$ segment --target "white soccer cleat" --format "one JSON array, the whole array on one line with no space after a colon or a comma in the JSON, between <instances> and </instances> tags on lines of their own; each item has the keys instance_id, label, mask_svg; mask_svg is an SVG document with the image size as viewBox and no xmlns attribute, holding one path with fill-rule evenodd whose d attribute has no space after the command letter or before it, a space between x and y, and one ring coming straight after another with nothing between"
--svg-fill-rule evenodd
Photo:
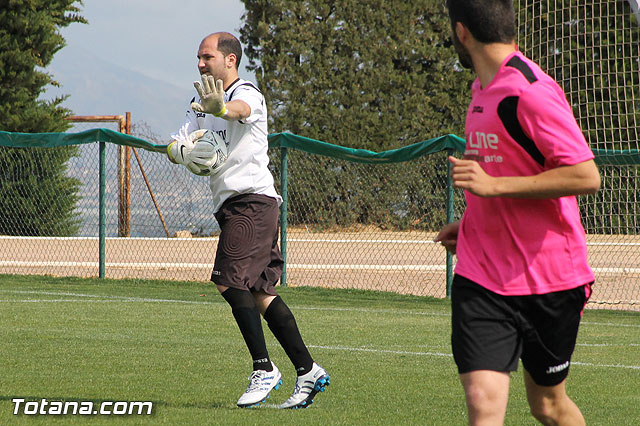
<instances>
[{"instance_id":1,"label":"white soccer cleat","mask_svg":"<svg viewBox=\"0 0 640 426\"><path fill-rule=\"evenodd\" d=\"M262 370L253 371L249 378L250 382L247 389L237 402L237 406L242 407L248 407L260 404L266 400L273 389L278 389L280 384L282 383L281 374L277 367L272 362L273 371L269 372Z\"/></svg>"},{"instance_id":2,"label":"white soccer cleat","mask_svg":"<svg viewBox=\"0 0 640 426\"><path fill-rule=\"evenodd\" d=\"M291 408L289 409L305 408L313 403L313 399L318 392L323 392L326 387L330 385L330 377L326 370L314 362L312 369L309 373L298 377L292 395L286 402L278 407L284 409Z\"/></svg>"}]
</instances>

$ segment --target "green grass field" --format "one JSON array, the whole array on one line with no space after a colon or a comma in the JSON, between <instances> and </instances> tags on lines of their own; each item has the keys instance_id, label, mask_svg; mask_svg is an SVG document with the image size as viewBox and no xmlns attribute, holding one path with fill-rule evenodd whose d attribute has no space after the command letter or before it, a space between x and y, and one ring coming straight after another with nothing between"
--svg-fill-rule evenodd
<instances>
[{"instance_id":1,"label":"green grass field","mask_svg":"<svg viewBox=\"0 0 640 426\"><path fill-rule=\"evenodd\" d=\"M283 372L283 384L260 409L239 409L234 404L249 382L250 358L227 305L211 284L150 281L93 280L0 275L0 366L0 424L90 424L353 425L461 425L466 423L464 400L449 345L450 309L446 300L359 291L300 288L282 288L279 293L290 306L314 358L331 373L331 386L306 410L276 410L275 406L287 399L293 388L296 373L268 329L264 327L271 358ZM591 425L637 425L640 418L640 314L616 311L590 310L586 312L569 380L569 391ZM105 401L154 401L152 415L105 416L91 415L13 415L15 397L30 401L90 401L98 404ZM512 376L512 387L506 423L510 425L536 425L528 411L520 371Z\"/></svg>"}]
</instances>

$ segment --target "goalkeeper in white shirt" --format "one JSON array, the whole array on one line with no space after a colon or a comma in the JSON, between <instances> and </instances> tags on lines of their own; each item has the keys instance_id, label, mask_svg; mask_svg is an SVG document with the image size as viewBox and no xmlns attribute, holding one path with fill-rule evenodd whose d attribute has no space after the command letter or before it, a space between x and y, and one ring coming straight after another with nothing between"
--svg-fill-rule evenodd
<instances>
[{"instance_id":1,"label":"goalkeeper in white shirt","mask_svg":"<svg viewBox=\"0 0 640 426\"><path fill-rule=\"evenodd\" d=\"M277 293L274 287L282 274L283 260L277 243L279 206L282 200L275 190L273 178L268 168L267 109L264 97L252 83L238 78L238 69L242 54L242 48L237 38L230 33L213 33L203 39L198 50L198 68L203 81L194 83L198 96L193 99L181 129L173 136L175 140L168 148L169 159L185 165L193 172L193 163L188 153L194 152L193 162L198 162L195 152L204 153L197 139L205 129L213 130L226 146L226 160L210 171L210 183L214 204L214 212L221 231L211 279L230 306L253 361L253 370L247 390L237 401L239 407L250 407L265 401L272 390L278 388L282 377L277 367L270 361L262 329L261 314L295 367L297 378L293 394L280 408L304 408L311 404L315 395L329 385L329 376L323 368L314 362L300 334L293 314Z\"/></svg>"}]
</instances>

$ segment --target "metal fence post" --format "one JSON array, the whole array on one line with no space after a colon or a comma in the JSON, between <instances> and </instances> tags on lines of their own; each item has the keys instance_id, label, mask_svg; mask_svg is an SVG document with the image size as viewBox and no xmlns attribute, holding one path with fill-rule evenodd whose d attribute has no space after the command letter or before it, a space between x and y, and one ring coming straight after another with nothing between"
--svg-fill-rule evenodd
<instances>
[{"instance_id":1,"label":"metal fence post","mask_svg":"<svg viewBox=\"0 0 640 426\"><path fill-rule=\"evenodd\" d=\"M105 223L106 213L106 198L105 194L106 190L106 169L105 165L106 155L106 149L105 142L99 142L99 278L105 278L105 231L106 227Z\"/></svg>"},{"instance_id":2,"label":"metal fence post","mask_svg":"<svg viewBox=\"0 0 640 426\"><path fill-rule=\"evenodd\" d=\"M454 217L454 193L453 184L451 176L451 170L452 166L447 157L447 199L446 218L447 224L452 222ZM448 251L446 251L446 296L450 298L451 296L451 289L453 277L453 255ZM448 149L447 152L448 156L453 155L454 151L453 149Z\"/></svg>"},{"instance_id":3,"label":"metal fence post","mask_svg":"<svg viewBox=\"0 0 640 426\"><path fill-rule=\"evenodd\" d=\"M286 287L287 250L287 205L288 201L287 186L287 147L281 147L281 195L283 200L281 205L280 226L280 240L281 252L284 260L283 269L281 277L281 286Z\"/></svg>"}]
</instances>

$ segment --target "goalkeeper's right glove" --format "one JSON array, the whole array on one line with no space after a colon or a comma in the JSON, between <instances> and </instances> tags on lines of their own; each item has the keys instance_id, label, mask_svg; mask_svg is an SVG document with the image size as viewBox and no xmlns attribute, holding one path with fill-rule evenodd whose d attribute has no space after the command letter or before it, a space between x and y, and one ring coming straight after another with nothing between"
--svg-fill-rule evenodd
<instances>
[{"instance_id":1,"label":"goalkeeper's right glove","mask_svg":"<svg viewBox=\"0 0 640 426\"><path fill-rule=\"evenodd\" d=\"M191 107L194 111L212 114L217 117L224 117L227 113L226 106L224 100L224 94L223 81L219 79L216 81L214 77L210 75L202 75L202 84L198 81L194 82L194 86L200 97L200 103L195 102L191 103Z\"/></svg>"},{"instance_id":2,"label":"goalkeeper's right glove","mask_svg":"<svg viewBox=\"0 0 640 426\"><path fill-rule=\"evenodd\" d=\"M180 139L172 141L167 147L167 153L169 160L175 164L187 165L190 161L188 157L189 152L193 149L195 140L199 139L206 131L206 129L199 129L189 134L186 139Z\"/></svg>"}]
</instances>

